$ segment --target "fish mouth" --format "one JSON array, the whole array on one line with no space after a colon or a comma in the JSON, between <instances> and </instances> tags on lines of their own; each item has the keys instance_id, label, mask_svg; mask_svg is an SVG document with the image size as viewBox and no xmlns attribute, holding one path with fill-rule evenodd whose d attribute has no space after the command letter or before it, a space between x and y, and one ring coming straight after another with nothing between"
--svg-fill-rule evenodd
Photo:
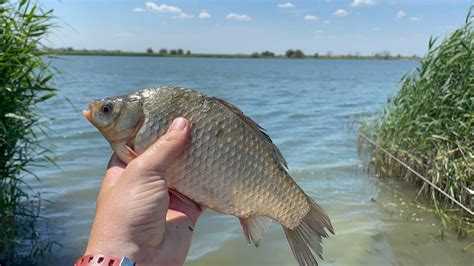
<instances>
[{"instance_id":1,"label":"fish mouth","mask_svg":"<svg viewBox=\"0 0 474 266\"><path fill-rule=\"evenodd\" d=\"M82 113L87 120L92 123L93 123L92 112L89 110L83 110Z\"/></svg>"}]
</instances>

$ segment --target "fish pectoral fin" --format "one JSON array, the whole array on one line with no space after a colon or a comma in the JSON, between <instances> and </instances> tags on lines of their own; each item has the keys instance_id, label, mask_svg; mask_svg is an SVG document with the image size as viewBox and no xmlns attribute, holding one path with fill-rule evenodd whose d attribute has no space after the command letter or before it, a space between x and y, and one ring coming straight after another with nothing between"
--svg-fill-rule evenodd
<instances>
[{"instance_id":1,"label":"fish pectoral fin","mask_svg":"<svg viewBox=\"0 0 474 266\"><path fill-rule=\"evenodd\" d=\"M182 201L183 202L187 205L194 209L201 211L203 210L200 205L182 194L170 188L168 190L170 194L171 194Z\"/></svg>"},{"instance_id":2,"label":"fish pectoral fin","mask_svg":"<svg viewBox=\"0 0 474 266\"><path fill-rule=\"evenodd\" d=\"M265 216L252 216L247 218L239 218L241 224L247 241L249 244L253 244L255 247L259 247L262 241L264 233L272 221L273 220Z\"/></svg>"},{"instance_id":3,"label":"fish pectoral fin","mask_svg":"<svg viewBox=\"0 0 474 266\"><path fill-rule=\"evenodd\" d=\"M129 154L128 154L131 158L136 159L134 158L138 157L138 155L130 145L126 143L125 145L124 143L125 148Z\"/></svg>"}]
</instances>

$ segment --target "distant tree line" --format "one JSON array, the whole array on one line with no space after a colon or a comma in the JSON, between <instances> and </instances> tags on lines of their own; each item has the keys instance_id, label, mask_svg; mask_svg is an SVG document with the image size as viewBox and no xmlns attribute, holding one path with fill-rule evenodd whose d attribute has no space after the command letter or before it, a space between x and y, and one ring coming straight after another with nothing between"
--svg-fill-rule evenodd
<instances>
[{"instance_id":1,"label":"distant tree line","mask_svg":"<svg viewBox=\"0 0 474 266\"><path fill-rule=\"evenodd\" d=\"M294 50L291 49L286 51L285 56L289 58L305 58L305 53L304 55L303 51L299 50L300 49Z\"/></svg>"},{"instance_id":2,"label":"distant tree line","mask_svg":"<svg viewBox=\"0 0 474 266\"><path fill-rule=\"evenodd\" d=\"M260 53L256 52L252 53L251 56L253 58L270 58L275 57L275 53L268 51L264 51Z\"/></svg>"},{"instance_id":3,"label":"distant tree line","mask_svg":"<svg viewBox=\"0 0 474 266\"><path fill-rule=\"evenodd\" d=\"M289 49L291 50L287 50L285 54L285 57L290 58L305 58L305 54L300 50L295 50ZM256 52L255 52L250 55L253 58L272 58L276 56L273 52L267 50L260 53Z\"/></svg>"},{"instance_id":4,"label":"distant tree line","mask_svg":"<svg viewBox=\"0 0 474 266\"><path fill-rule=\"evenodd\" d=\"M391 58L391 54L390 51L386 50L383 50L383 51L375 53L374 56L374 57L382 59L387 59Z\"/></svg>"},{"instance_id":5,"label":"distant tree line","mask_svg":"<svg viewBox=\"0 0 474 266\"><path fill-rule=\"evenodd\" d=\"M401 54L391 55L391 51L385 50L374 53L371 55L362 55L358 52L345 54L346 55L338 54L340 55L335 54L331 51L327 51L325 54L315 53L312 55L306 55L301 49L288 49L284 55L278 55L268 50L260 52L255 52L251 54L193 54L193 57L220 58L276 58L274 57L282 58L282 57L294 59L310 58L329 59L376 59L380 60L397 59L415 59L420 58L416 55L408 56L402 56ZM191 50L184 51L183 49L170 49L170 50L163 48L159 49L158 52L154 51L152 47L148 48L143 52L130 52L118 50L110 50L98 49L94 50L82 49L77 50L72 47L68 47L64 48L58 48L54 49L50 48L46 48L47 52L72 55L111 55L134 56L138 55L155 56L191 56Z\"/></svg>"},{"instance_id":6,"label":"distant tree line","mask_svg":"<svg viewBox=\"0 0 474 266\"><path fill-rule=\"evenodd\" d=\"M65 48L55 48L57 49L50 48L46 48L47 51L56 52L65 52L69 54L83 53L98 54L139 54L144 52L129 52L118 50L92 49L94 50L86 49L75 49L72 47L67 47ZM165 49L160 49L157 54L151 47L145 50L145 54L150 55L160 56L173 55L179 56L184 55L192 55L190 50L185 51L182 49L173 49L169 50Z\"/></svg>"},{"instance_id":7,"label":"distant tree line","mask_svg":"<svg viewBox=\"0 0 474 266\"><path fill-rule=\"evenodd\" d=\"M191 55L191 51L189 50L188 49L185 53L183 49L172 49L168 51L167 49L163 48L158 51L158 55L163 55L161 56L170 55ZM149 48L145 51L149 54L154 54L154 52L152 48Z\"/></svg>"}]
</instances>

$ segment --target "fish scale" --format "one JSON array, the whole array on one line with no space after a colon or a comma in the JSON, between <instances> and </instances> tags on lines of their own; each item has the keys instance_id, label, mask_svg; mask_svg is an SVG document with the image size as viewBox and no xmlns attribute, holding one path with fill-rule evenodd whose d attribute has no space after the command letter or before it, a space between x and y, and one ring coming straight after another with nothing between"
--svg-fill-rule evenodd
<instances>
[{"instance_id":1,"label":"fish scale","mask_svg":"<svg viewBox=\"0 0 474 266\"><path fill-rule=\"evenodd\" d=\"M90 120L99 130L113 126L124 130L115 133L123 139L123 146L127 145L132 146L136 154L141 154L157 139L164 134L172 121L179 116L189 120L191 124L191 133L187 148L173 163L166 172L165 179L170 187L201 205L222 213L239 217L245 236L250 243L259 245L269 221L274 220L282 225L294 255L300 265L317 265L313 252L321 256L321 237L328 237L327 231L333 232L333 228L327 215L296 183L287 172L285 159L264 131L254 122L233 105L225 101L183 88L160 87L142 90L131 94L93 101L89 104ZM130 155L112 135L104 130L102 132L122 160L127 163L133 159ZM119 109L109 114L101 113L101 106L107 104ZM111 121L106 126L103 121Z\"/></svg>"}]
</instances>

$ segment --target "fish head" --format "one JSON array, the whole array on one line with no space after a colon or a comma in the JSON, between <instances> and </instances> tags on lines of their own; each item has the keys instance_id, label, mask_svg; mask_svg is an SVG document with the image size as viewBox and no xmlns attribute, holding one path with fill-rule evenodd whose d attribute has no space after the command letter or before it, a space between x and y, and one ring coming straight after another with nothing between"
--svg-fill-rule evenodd
<instances>
[{"instance_id":1,"label":"fish head","mask_svg":"<svg viewBox=\"0 0 474 266\"><path fill-rule=\"evenodd\" d=\"M130 140L135 135L139 128L143 119L143 113L140 99L136 97L121 96L94 100L89 102L88 110L83 110L83 114L87 120L93 124L104 136L110 143Z\"/></svg>"}]
</instances>

